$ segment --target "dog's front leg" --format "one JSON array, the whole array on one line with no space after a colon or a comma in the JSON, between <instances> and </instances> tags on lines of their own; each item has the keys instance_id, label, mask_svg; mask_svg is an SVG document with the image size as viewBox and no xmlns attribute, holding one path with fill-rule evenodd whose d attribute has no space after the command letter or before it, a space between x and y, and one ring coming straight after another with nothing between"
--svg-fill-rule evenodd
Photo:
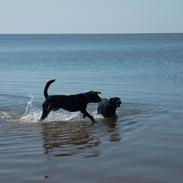
<instances>
[{"instance_id":1,"label":"dog's front leg","mask_svg":"<svg viewBox=\"0 0 183 183\"><path fill-rule=\"evenodd\" d=\"M93 119L93 115L92 117L85 109L85 111L81 111L83 114L84 119L86 116L93 122L96 122L94 118Z\"/></svg>"}]
</instances>

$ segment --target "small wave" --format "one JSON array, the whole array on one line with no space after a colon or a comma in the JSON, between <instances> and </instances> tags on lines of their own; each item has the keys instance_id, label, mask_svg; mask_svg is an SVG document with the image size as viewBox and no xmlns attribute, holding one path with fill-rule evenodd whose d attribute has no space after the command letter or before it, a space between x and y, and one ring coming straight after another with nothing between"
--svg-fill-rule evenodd
<instances>
[{"instance_id":1,"label":"small wave","mask_svg":"<svg viewBox=\"0 0 183 183\"><path fill-rule=\"evenodd\" d=\"M0 111L0 119L1 121L14 122L18 119L18 117L16 113L12 112Z\"/></svg>"}]
</instances>

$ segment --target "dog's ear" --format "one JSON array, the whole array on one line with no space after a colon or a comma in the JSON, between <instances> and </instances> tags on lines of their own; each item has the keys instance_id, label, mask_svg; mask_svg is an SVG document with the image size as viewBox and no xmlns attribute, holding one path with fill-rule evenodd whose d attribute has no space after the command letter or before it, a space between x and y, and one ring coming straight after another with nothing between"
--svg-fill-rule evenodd
<instances>
[{"instance_id":1,"label":"dog's ear","mask_svg":"<svg viewBox=\"0 0 183 183\"><path fill-rule=\"evenodd\" d=\"M110 98L109 101L109 103L112 103L113 99L114 98Z\"/></svg>"},{"instance_id":2,"label":"dog's ear","mask_svg":"<svg viewBox=\"0 0 183 183\"><path fill-rule=\"evenodd\" d=\"M109 99L109 103L114 104L119 103L117 104L121 104L122 103L119 97L113 97Z\"/></svg>"},{"instance_id":3,"label":"dog's ear","mask_svg":"<svg viewBox=\"0 0 183 183\"><path fill-rule=\"evenodd\" d=\"M110 98L109 100L109 104L110 102L111 104L115 102L115 98Z\"/></svg>"}]
</instances>

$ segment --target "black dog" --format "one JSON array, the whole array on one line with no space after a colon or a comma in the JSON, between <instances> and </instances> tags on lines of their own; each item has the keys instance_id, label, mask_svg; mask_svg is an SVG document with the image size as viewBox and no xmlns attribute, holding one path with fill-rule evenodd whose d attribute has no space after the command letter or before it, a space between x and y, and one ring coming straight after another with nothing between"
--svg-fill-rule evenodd
<instances>
[{"instance_id":1,"label":"black dog","mask_svg":"<svg viewBox=\"0 0 183 183\"><path fill-rule=\"evenodd\" d=\"M98 108L98 114L102 114L105 117L115 117L116 115L116 108L120 107L121 101L119 97L114 97L112 98L108 99L110 100L106 99L101 99L103 100L99 103Z\"/></svg>"},{"instance_id":2,"label":"black dog","mask_svg":"<svg viewBox=\"0 0 183 183\"><path fill-rule=\"evenodd\" d=\"M55 80L51 80L46 83L44 90L45 101L42 106L42 115L40 119L40 120L44 120L48 115L50 112L51 111L55 111L61 108L62 108L68 111L73 112L80 111L83 115L84 119L87 116L93 122L95 122L94 118L86 111L87 105L89 103L97 103L101 101L101 98L97 95L102 93L98 92L91 91L86 93L84 93L73 95L48 95L47 91L49 87Z\"/></svg>"}]
</instances>

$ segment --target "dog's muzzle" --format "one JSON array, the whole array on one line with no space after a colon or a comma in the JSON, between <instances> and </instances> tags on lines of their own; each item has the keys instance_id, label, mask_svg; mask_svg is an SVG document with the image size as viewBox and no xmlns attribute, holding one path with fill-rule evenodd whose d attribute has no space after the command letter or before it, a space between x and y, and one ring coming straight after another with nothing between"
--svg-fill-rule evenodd
<instances>
[{"instance_id":1,"label":"dog's muzzle","mask_svg":"<svg viewBox=\"0 0 183 183\"><path fill-rule=\"evenodd\" d=\"M121 100L117 100L116 103L116 107L120 107L121 103Z\"/></svg>"}]
</instances>

